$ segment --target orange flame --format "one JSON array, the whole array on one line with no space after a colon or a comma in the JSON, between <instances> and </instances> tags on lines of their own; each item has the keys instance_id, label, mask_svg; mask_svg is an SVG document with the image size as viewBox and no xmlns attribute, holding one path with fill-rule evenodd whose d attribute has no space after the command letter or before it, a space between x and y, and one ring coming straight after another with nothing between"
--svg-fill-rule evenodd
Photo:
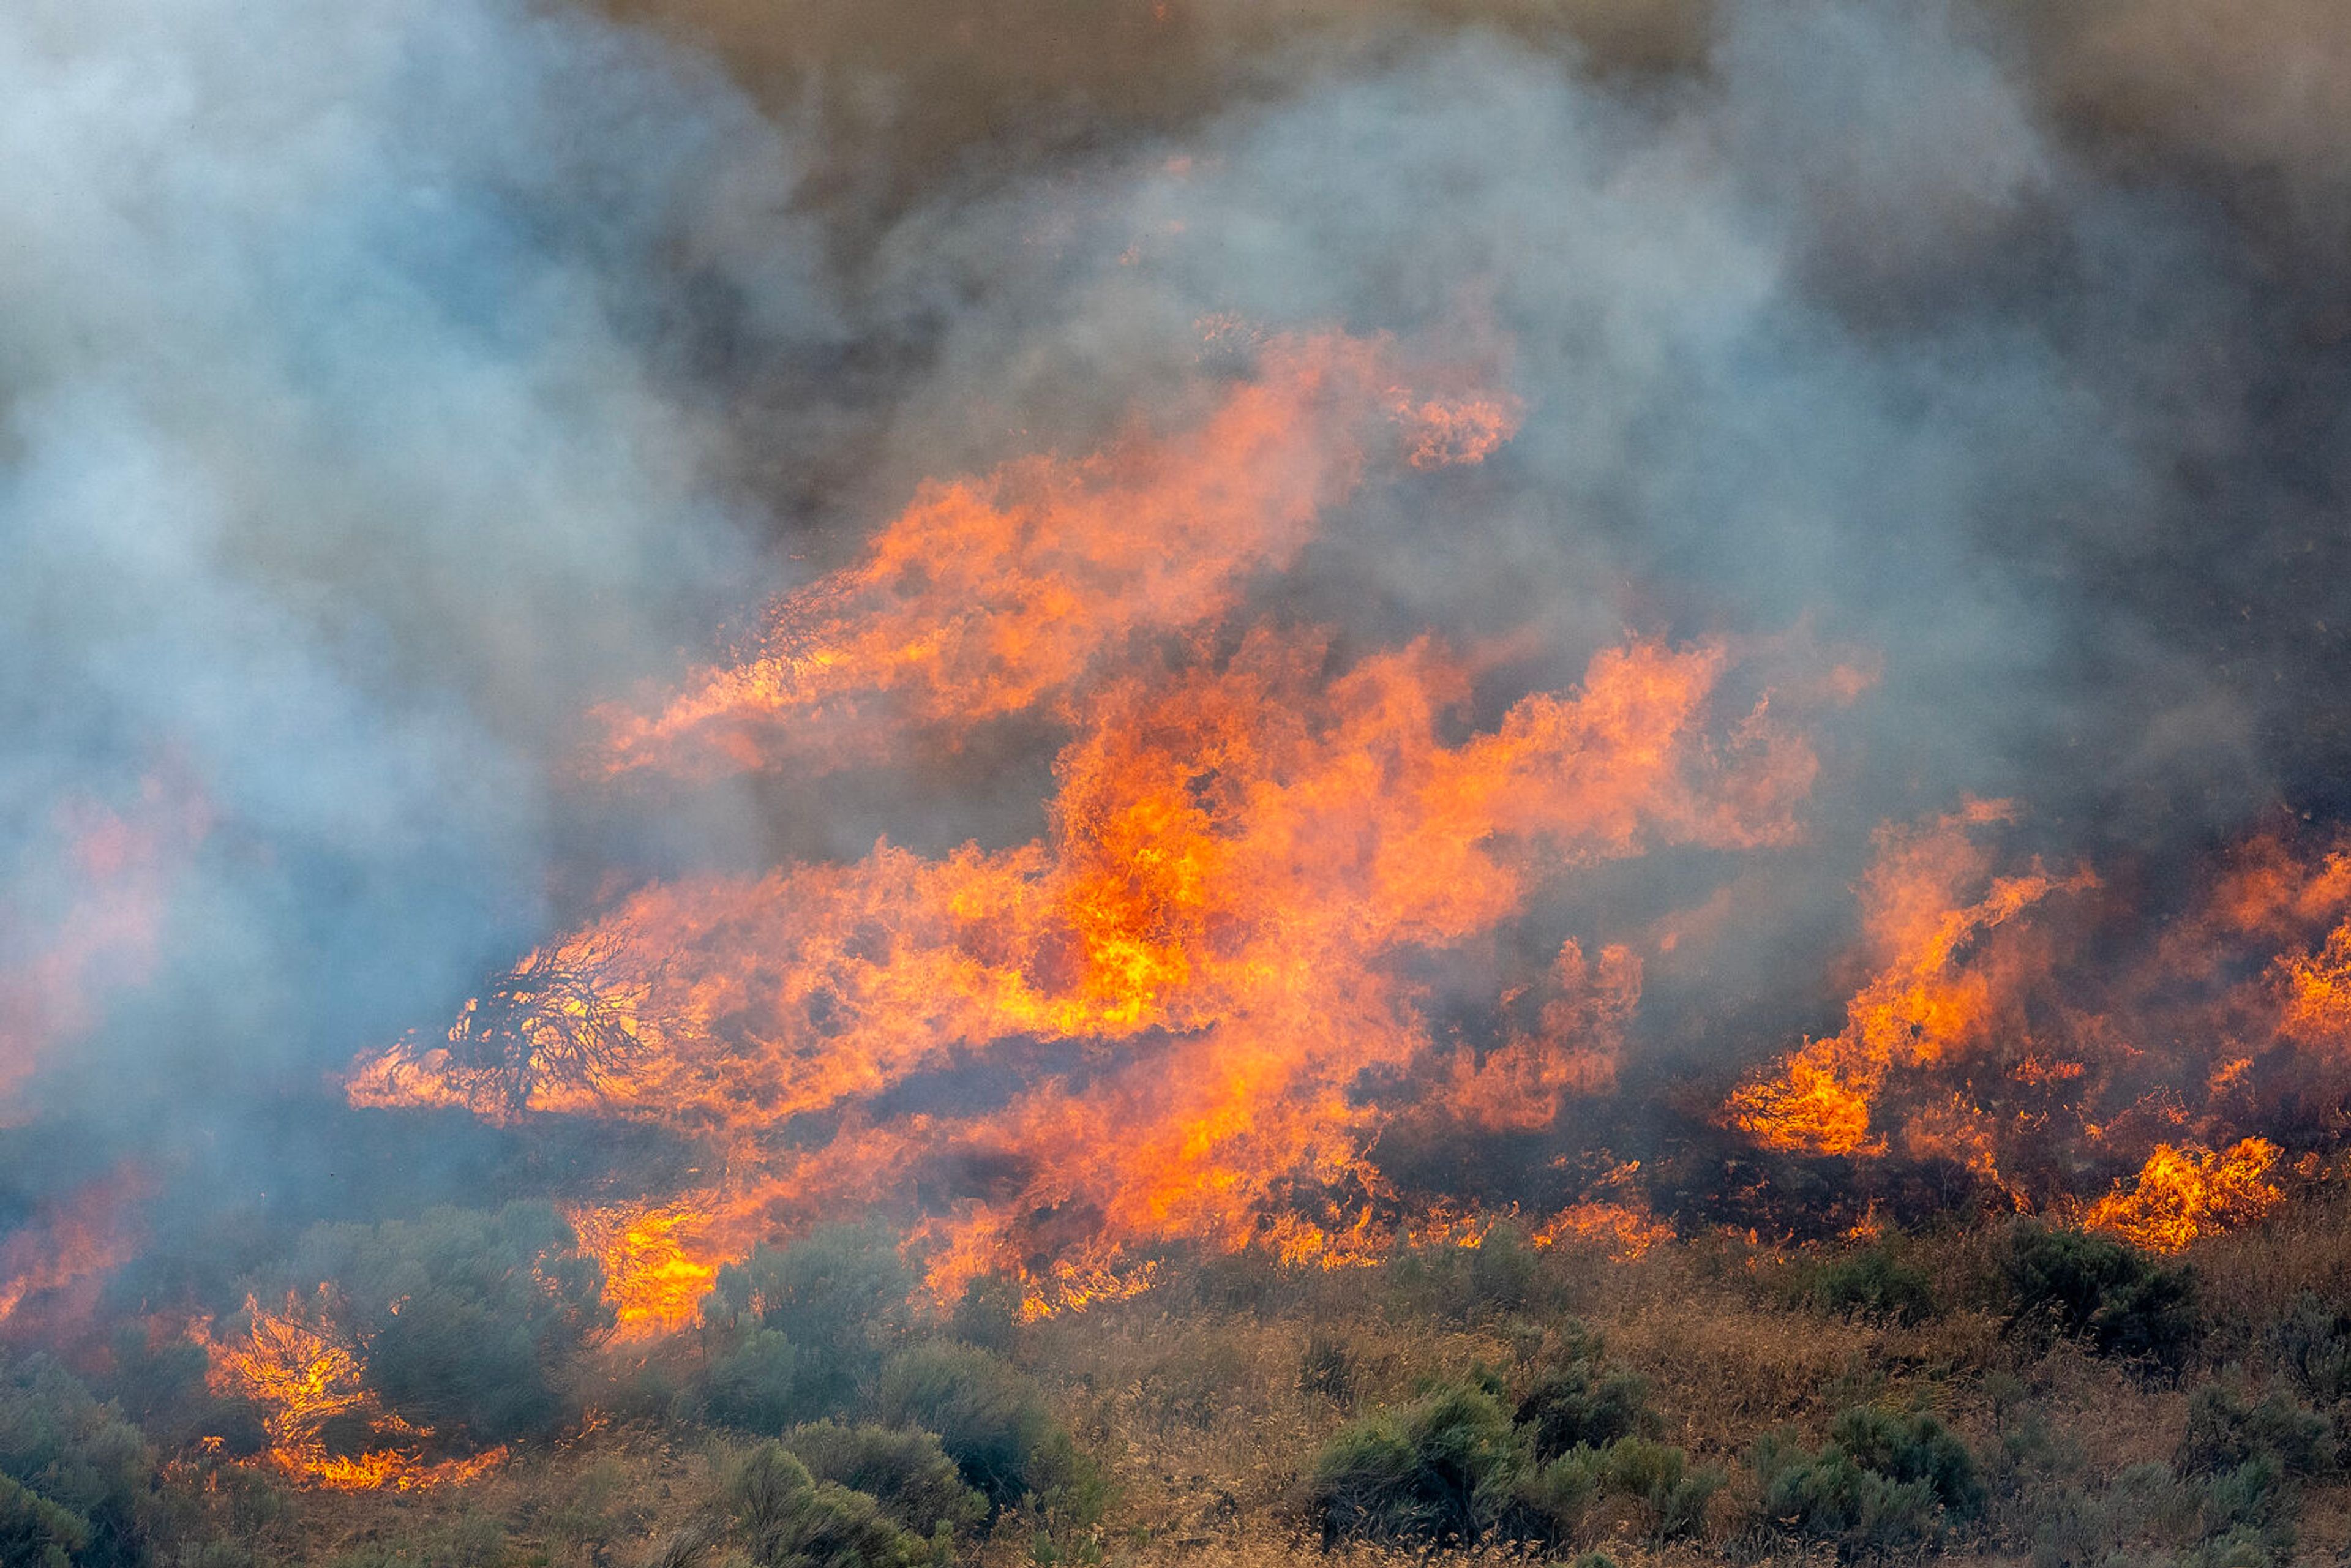
<instances>
[{"instance_id":1,"label":"orange flame","mask_svg":"<svg viewBox=\"0 0 2351 1568\"><path fill-rule=\"evenodd\" d=\"M2283 1151L2265 1138L2250 1137L2219 1152L2199 1145L2158 1145L2132 1183L2121 1185L2089 1208L2083 1222L2089 1228L2108 1230L2146 1249L2167 1253L2179 1251L2199 1238L2234 1228L2262 1217L2283 1199L2282 1188L2268 1179Z\"/></svg>"},{"instance_id":2,"label":"orange flame","mask_svg":"<svg viewBox=\"0 0 2351 1568\"><path fill-rule=\"evenodd\" d=\"M781 757L819 768L868 758L899 727L956 729L1044 705L1137 637L1194 626L1230 609L1251 572L1286 568L1312 536L1322 513L1353 491L1380 447L1424 468L1482 460L1516 428L1515 401L1494 395L1417 402L1387 383L1394 351L1384 342L1326 335L1276 338L1261 347L1256 378L1231 388L1199 427L1165 441L1135 436L1112 452L1076 462L1030 456L980 477L925 486L907 510L874 538L863 562L783 599L748 658L697 671L682 693L652 716L605 709L612 770L652 766L693 775L739 770Z\"/></svg>"},{"instance_id":3,"label":"orange flame","mask_svg":"<svg viewBox=\"0 0 2351 1568\"><path fill-rule=\"evenodd\" d=\"M384 1410L363 1379L363 1356L335 1329L329 1288L322 1284L313 1302L290 1295L282 1312L264 1311L254 1297L246 1298L247 1332L240 1341L222 1344L212 1340L209 1322L191 1325L191 1336L209 1353L208 1385L218 1395L248 1400L257 1407L270 1445L266 1459L298 1484L339 1490L423 1489L471 1481L504 1461L504 1446L465 1458L427 1461L420 1456L431 1434ZM327 1439L327 1428L340 1418L360 1423L371 1437L395 1438L395 1444L349 1454L333 1450Z\"/></svg>"},{"instance_id":4,"label":"orange flame","mask_svg":"<svg viewBox=\"0 0 2351 1568\"><path fill-rule=\"evenodd\" d=\"M1970 830L2010 819L2006 802L1975 801L1921 828L1880 830L1877 859L1862 888L1869 946L1879 969L1848 1005L1845 1028L1836 1035L1809 1041L1731 1095L1726 1119L1766 1148L1818 1155L1865 1155L1884 1152L1884 1139L1872 1132L1873 1104L1891 1071L1937 1062L1982 1048L2008 987L1983 939L2046 897L2095 886L2087 871L2060 879L2036 865L2023 875L1987 878L1989 859ZM1970 902L1961 891L1979 884L1984 891Z\"/></svg>"}]
</instances>

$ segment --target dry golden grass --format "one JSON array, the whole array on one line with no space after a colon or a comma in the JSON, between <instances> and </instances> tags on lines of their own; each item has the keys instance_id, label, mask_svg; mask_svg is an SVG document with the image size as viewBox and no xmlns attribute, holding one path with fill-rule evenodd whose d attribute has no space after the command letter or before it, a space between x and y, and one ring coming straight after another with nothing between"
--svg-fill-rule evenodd
<instances>
[{"instance_id":1,"label":"dry golden grass","mask_svg":"<svg viewBox=\"0 0 2351 1568\"><path fill-rule=\"evenodd\" d=\"M1440 1258L1428 1269L1291 1276L1247 1266L1215 1266L1146 1296L1024 1329L1017 1356L1116 1485L1099 1538L1107 1563L1258 1568L1308 1560L1339 1568L1463 1560L1458 1554L1319 1550L1295 1500L1318 1449L1347 1420L1483 1366L1519 1385L1573 1333L1597 1333L1611 1357L1645 1375L1670 1440L1729 1476L1704 1541L1661 1548L1619 1530L1598 1546L1621 1568L1683 1568L1695 1563L1823 1564L1834 1554L1778 1538L1756 1522L1761 1488L1749 1458L1759 1437L1779 1429L1817 1445L1838 1413L1860 1403L1936 1412L1968 1441L1994 1491L1984 1519L1936 1552L1889 1560L2024 1566L2043 1515L2098 1499L2134 1466L2168 1466L2179 1453L2191 1386L2223 1373L2259 1391L2274 1374L2263 1358L2268 1326L2304 1289L2351 1304L2351 1203L2331 1197L2258 1228L2203 1243L2192 1255L2211 1327L2202 1357L2176 1379L2103 1360L2073 1344L2010 1332L1984 1289L1991 1242L1979 1233L1912 1242L1909 1256L1932 1279L1943 1310L1917 1325L1835 1316L1799 1305L1800 1259L1771 1248L1731 1243L1662 1247L1635 1261L1548 1253L1521 1293L1495 1301L1464 1294ZM466 1516L494 1520L506 1531L504 1553L467 1568L721 1568L719 1552L663 1551L710 1520L721 1474L740 1444L650 1423L604 1427L516 1460L464 1494L299 1495L263 1528L245 1532L270 1563L323 1564L368 1543L455 1538ZM2324 1475L2304 1488L2298 1563L2351 1561L2351 1485ZM1033 1561L1029 1526L1010 1514L965 1557L972 1568L1008 1568ZM1314 1389L1301 1381L1313 1343L1340 1346L1345 1387Z\"/></svg>"}]
</instances>

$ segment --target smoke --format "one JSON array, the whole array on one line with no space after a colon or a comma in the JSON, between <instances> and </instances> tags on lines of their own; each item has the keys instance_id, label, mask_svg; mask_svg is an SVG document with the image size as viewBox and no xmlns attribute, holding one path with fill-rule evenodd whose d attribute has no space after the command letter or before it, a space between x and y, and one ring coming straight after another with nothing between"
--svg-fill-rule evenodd
<instances>
[{"instance_id":1,"label":"smoke","mask_svg":"<svg viewBox=\"0 0 2351 1568\"><path fill-rule=\"evenodd\" d=\"M1294 567L1251 583L1252 607L1379 648L1434 628L1459 646L1501 645L1476 695L1487 720L1625 635L1727 636L1798 664L1870 663L1876 687L1828 730L1804 844L1737 873L1700 856L1593 881L1583 909L1642 929L1704 904L1715 939L1647 970L1645 1051L1726 1061L1818 1024L1873 828L1981 795L2013 796L2036 843L2177 862L2278 808L2341 809L2346 324L2335 280L2351 217L2351 165L2330 127L2351 91L2351 35L2318 0L2042 7L1854 0L1693 5L1000 0L941 28L936 6L635 0L603 13L510 1L33 3L0 29L0 993L35 1020L1 1038L16 1118L125 1144L171 1113L235 1124L261 1098L317 1096L359 1050L447 1018L482 976L581 920L597 899L689 862L755 874L785 857L1032 836L1056 735L1022 730L924 777L614 789L580 764L591 706L673 681L771 594L845 560L925 480L1184 424L1232 346L1332 328L1479 365L1524 410L1514 439L1472 474L1406 475L1336 505ZM209 1156L240 1186L287 1152L243 1135Z\"/></svg>"}]
</instances>

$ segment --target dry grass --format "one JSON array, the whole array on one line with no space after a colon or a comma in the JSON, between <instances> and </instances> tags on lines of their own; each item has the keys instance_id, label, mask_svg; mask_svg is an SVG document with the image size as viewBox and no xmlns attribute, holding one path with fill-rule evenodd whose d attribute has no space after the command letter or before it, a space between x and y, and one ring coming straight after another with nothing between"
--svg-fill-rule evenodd
<instances>
[{"instance_id":1,"label":"dry grass","mask_svg":"<svg viewBox=\"0 0 2351 1568\"><path fill-rule=\"evenodd\" d=\"M1406 1399L1430 1382L1488 1368L1518 1384L1574 1332L1597 1333L1611 1356L1646 1376L1670 1440L1729 1474L1707 1540L1665 1548L1623 1537L1599 1544L1619 1568L1674 1568L1701 1563L1828 1563L1832 1552L1774 1537L1756 1522L1760 1486L1748 1459L1759 1437L1776 1428L1817 1445L1838 1412L1862 1403L1936 1411L1977 1453L1995 1494L1983 1521L1924 1562L2023 1565L2043 1515L2098 1499L2134 1466L2168 1466L2180 1448L2190 1385L2222 1373L2264 1385L2266 1329L2304 1289L2351 1302L2351 1203L2332 1197L2267 1226L2204 1244L2193 1257L2211 1326L2203 1357L2173 1380L2003 1330L2003 1316L1983 1294L1989 1241L1973 1235L1913 1244L1945 1310L1915 1326L1831 1315L1796 1304L1797 1260L1771 1249L1724 1244L1661 1248L1635 1262L1548 1254L1522 1293L1487 1302L1426 1271L1290 1276L1232 1270L1025 1330L1018 1356L1117 1486L1100 1539L1109 1563L1250 1568L1310 1559L1336 1568L1447 1560L1362 1548L1323 1554L1305 1533L1294 1499L1317 1450L1349 1416ZM496 1520L507 1537L494 1568L715 1568L719 1555L701 1550L720 1475L737 1446L647 1424L604 1428L516 1461L463 1495L298 1496L264 1526L242 1531L271 1563L322 1564L367 1543L452 1538L467 1514ZM2322 1476L2304 1488L2298 1562L2351 1561L2351 1485ZM966 1557L974 1568L1006 1568L1033 1561L1029 1528L1010 1515ZM1336 1347L1341 1376L1302 1380L1313 1344Z\"/></svg>"}]
</instances>

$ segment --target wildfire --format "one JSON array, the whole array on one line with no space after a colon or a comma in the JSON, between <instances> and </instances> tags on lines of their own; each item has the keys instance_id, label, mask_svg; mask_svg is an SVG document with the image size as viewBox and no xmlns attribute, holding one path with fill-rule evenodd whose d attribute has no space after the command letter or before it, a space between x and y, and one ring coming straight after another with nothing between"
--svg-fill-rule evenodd
<instances>
[{"instance_id":1,"label":"wildfire","mask_svg":"<svg viewBox=\"0 0 2351 1568\"><path fill-rule=\"evenodd\" d=\"M2083 1218L2086 1228L2108 1230L2150 1251L2177 1252L2201 1236L2226 1230L2262 1217L2283 1198L2282 1189L2268 1178L2283 1153L2278 1145L2262 1137L2249 1137L2220 1152L2196 1145L2158 1145L2132 1183L2121 1185L2090 1207Z\"/></svg>"},{"instance_id":2,"label":"wildfire","mask_svg":"<svg viewBox=\"0 0 2351 1568\"><path fill-rule=\"evenodd\" d=\"M689 1206L630 1203L609 1208L580 1207L565 1211L582 1254L598 1259L603 1270L604 1294L616 1309L619 1333L624 1338L660 1333L691 1324L716 1277L716 1264L696 1260L690 1252L690 1239L702 1216Z\"/></svg>"},{"instance_id":3,"label":"wildfire","mask_svg":"<svg viewBox=\"0 0 2351 1568\"><path fill-rule=\"evenodd\" d=\"M415 1490L471 1481L505 1459L504 1447L465 1458L429 1461L421 1457L432 1435L384 1409L364 1381L364 1356L335 1330L329 1288L322 1284L315 1301L289 1296L282 1312L266 1311L248 1296L246 1333L233 1343L214 1342L208 1322L191 1325L191 1336L209 1353L208 1385L218 1395L249 1401L256 1407L269 1442L268 1461L297 1483L333 1490ZM390 1439L382 1446L345 1452L329 1442L329 1429L340 1425L364 1432L370 1443Z\"/></svg>"},{"instance_id":4,"label":"wildfire","mask_svg":"<svg viewBox=\"0 0 2351 1568\"><path fill-rule=\"evenodd\" d=\"M79 1286L85 1293L129 1256L137 1240L132 1207L152 1190L151 1181L137 1166L126 1165L40 1207L30 1221L0 1244L0 1325L9 1324L26 1301L59 1291L70 1297Z\"/></svg>"},{"instance_id":5,"label":"wildfire","mask_svg":"<svg viewBox=\"0 0 2351 1568\"><path fill-rule=\"evenodd\" d=\"M1814 758L1768 690L1732 704L1729 646L1635 640L1593 655L1577 689L1531 692L1473 727L1479 665L1432 639L1344 653L1330 632L1248 616L1243 580L1291 560L1329 507L1375 470L1479 461L1510 433L1510 400L1452 388L1435 397L1398 390L1392 345L1332 337L1277 340L1195 430L1074 462L1040 457L925 490L857 565L786 599L744 662L702 672L654 716L613 719L615 767L832 766L918 731L946 734L1048 703L1068 731L1040 837L926 857L883 841L861 861L649 884L522 965L440 1038L409 1039L354 1069L350 1094L363 1105L463 1104L486 1116L580 1112L642 1120L721 1145L726 1176L652 1230L625 1211L587 1223L632 1322L675 1321L700 1269L850 1205L907 1212L934 1290L949 1298L983 1270L1012 1274L1039 1312L1142 1289L1160 1244L1180 1242L1335 1266L1375 1255L1436 1217L1405 1211L1373 1158L1390 1088L1423 1073L1448 1081L1451 1112L1471 1125L1540 1128L1571 1098L1609 1086L1641 987L1642 956L1625 942L1563 946L1534 1012L1488 1051L1436 1051L1416 964L1488 934L1577 870L1674 844L1746 850L1792 840ZM918 1086L950 1072L967 1085L947 1098Z\"/></svg>"},{"instance_id":6,"label":"wildfire","mask_svg":"<svg viewBox=\"0 0 2351 1568\"><path fill-rule=\"evenodd\" d=\"M1324 334L1278 338L1261 346L1255 378L1229 388L1198 427L1165 440L1135 434L1111 451L1078 461L1029 456L982 476L925 486L907 510L876 536L862 563L780 601L762 638L738 661L697 671L681 693L652 716L606 709L611 769L656 767L688 774L742 770L783 758L804 768L872 758L904 728L950 733L1054 701L1134 640L1212 622L1237 603L1250 573L1287 568L1312 536L1322 513L1352 493L1381 454L1426 468L1480 461L1508 438L1517 423L1516 400L1493 394L1420 401L1393 385L1396 354L1387 342Z\"/></svg>"},{"instance_id":7,"label":"wildfire","mask_svg":"<svg viewBox=\"0 0 2351 1568\"><path fill-rule=\"evenodd\" d=\"M2031 907L2055 894L2084 891L2095 884L2088 872L2059 878L2036 864L2021 876L1989 877L1989 858L1972 831L2010 820L2013 811L2007 802L1974 802L1920 827L1881 830L1877 859L1862 889L1867 940L1877 972L1848 1005L1846 1027L1837 1035L1810 1041L1730 1097L1728 1121L1768 1148L1820 1155L1876 1154L1886 1146L1871 1124L1875 1103L1890 1071L1943 1061L1986 1048L1996 1028L2015 1024L2003 1009L2016 992L2014 955L1988 940ZM1933 1119L1949 1121L1949 1106ZM1982 889L1970 899L1961 890Z\"/></svg>"},{"instance_id":8,"label":"wildfire","mask_svg":"<svg viewBox=\"0 0 2351 1568\"><path fill-rule=\"evenodd\" d=\"M199 794L167 768L147 777L135 800L125 804L82 798L60 807L50 827L64 888L55 907L20 908L0 903L0 1119L16 1113L16 1095L49 1049L92 1029L110 993L142 983L153 963L159 930L174 880L187 857L210 831L210 811Z\"/></svg>"}]
</instances>

